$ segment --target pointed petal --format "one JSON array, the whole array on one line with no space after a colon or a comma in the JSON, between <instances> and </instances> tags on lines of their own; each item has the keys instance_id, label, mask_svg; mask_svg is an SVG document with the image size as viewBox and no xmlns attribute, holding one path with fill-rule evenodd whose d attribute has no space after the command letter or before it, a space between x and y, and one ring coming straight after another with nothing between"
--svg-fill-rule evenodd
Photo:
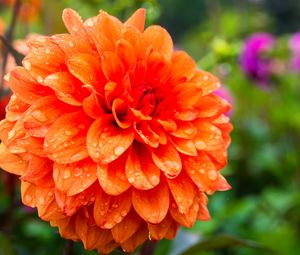
<instances>
[{"instance_id":1,"label":"pointed petal","mask_svg":"<svg viewBox=\"0 0 300 255\"><path fill-rule=\"evenodd\" d=\"M131 202L130 191L117 196L112 196L108 195L104 192L98 192L96 198L94 205L94 217L96 224L100 227L104 229L109 229L113 228L116 224L120 223L128 213L131 207Z\"/></svg>"},{"instance_id":2,"label":"pointed petal","mask_svg":"<svg viewBox=\"0 0 300 255\"><path fill-rule=\"evenodd\" d=\"M105 245L111 241L112 241L112 236L110 231L108 230L100 229L99 227L95 226L89 226L88 223L87 219L86 219L83 211L81 211L77 214L75 222L75 230L77 234L83 243L86 250L90 250L94 249L100 245L98 244Z\"/></svg>"},{"instance_id":3,"label":"pointed petal","mask_svg":"<svg viewBox=\"0 0 300 255\"><path fill-rule=\"evenodd\" d=\"M145 22L146 16L146 9L142 8L140 8L134 12L127 20L125 23L126 26L133 26L137 28L142 32L144 31Z\"/></svg>"},{"instance_id":4,"label":"pointed petal","mask_svg":"<svg viewBox=\"0 0 300 255\"><path fill-rule=\"evenodd\" d=\"M102 56L102 69L104 74L107 79L108 80L116 82L121 82L125 74L125 69L121 60L116 53L109 51L106 52L104 52Z\"/></svg>"},{"instance_id":5,"label":"pointed petal","mask_svg":"<svg viewBox=\"0 0 300 255\"><path fill-rule=\"evenodd\" d=\"M166 145L161 145L156 149L152 149L152 157L155 164L164 172L167 177L173 178L177 176L181 171L182 167L182 165L179 153L171 143L167 143Z\"/></svg>"},{"instance_id":6,"label":"pointed petal","mask_svg":"<svg viewBox=\"0 0 300 255\"><path fill-rule=\"evenodd\" d=\"M171 206L170 207L170 212L173 219L181 225L186 227L191 228L197 219L199 208L198 199L196 196L195 198L192 205L190 207L187 212L183 213L180 212L175 202L172 202Z\"/></svg>"},{"instance_id":7,"label":"pointed petal","mask_svg":"<svg viewBox=\"0 0 300 255\"><path fill-rule=\"evenodd\" d=\"M26 103L20 100L16 95L12 95L6 107L6 116L5 116L8 121L13 122L19 119L20 119L23 114L29 107L30 106Z\"/></svg>"},{"instance_id":8,"label":"pointed petal","mask_svg":"<svg viewBox=\"0 0 300 255\"><path fill-rule=\"evenodd\" d=\"M151 190L140 190L133 188L132 193L132 200L133 206L136 212L147 222L155 224L160 223L164 219L167 214L169 207L169 191L167 185L162 182Z\"/></svg>"},{"instance_id":9,"label":"pointed petal","mask_svg":"<svg viewBox=\"0 0 300 255\"><path fill-rule=\"evenodd\" d=\"M62 50L58 46L53 43L46 47L34 49L27 54L23 60L22 63L24 67L27 71L37 82L42 84L45 78L50 74L66 70L65 60L65 56Z\"/></svg>"},{"instance_id":10,"label":"pointed petal","mask_svg":"<svg viewBox=\"0 0 300 255\"><path fill-rule=\"evenodd\" d=\"M210 220L210 215L207 206L208 200L207 196L203 193L202 192L198 194L199 198L199 209L197 217L198 220L205 221Z\"/></svg>"},{"instance_id":11,"label":"pointed petal","mask_svg":"<svg viewBox=\"0 0 300 255\"><path fill-rule=\"evenodd\" d=\"M82 87L82 83L73 76L68 72L59 72L50 75L46 77L43 84L53 89L58 99L68 104L77 106L82 105L82 101L88 94L88 90Z\"/></svg>"},{"instance_id":12,"label":"pointed petal","mask_svg":"<svg viewBox=\"0 0 300 255\"><path fill-rule=\"evenodd\" d=\"M87 42L85 43L91 43L91 39L84 26L81 18L77 12L69 8L65 9L64 10L62 16L63 21L66 27L70 34L74 36L78 40L83 40Z\"/></svg>"},{"instance_id":13,"label":"pointed petal","mask_svg":"<svg viewBox=\"0 0 300 255\"><path fill-rule=\"evenodd\" d=\"M126 175L130 183L136 188L142 190L146 190L151 189L159 184L160 178L160 170L154 163L151 157L150 151L147 148L147 147L137 143L135 143L130 150L129 155L126 162Z\"/></svg>"},{"instance_id":14,"label":"pointed petal","mask_svg":"<svg viewBox=\"0 0 300 255\"><path fill-rule=\"evenodd\" d=\"M0 167L6 171L13 174L17 175L21 175L24 174L27 164L27 162L25 161L19 156L15 154L10 153L6 146L2 143L0 145Z\"/></svg>"},{"instance_id":15,"label":"pointed petal","mask_svg":"<svg viewBox=\"0 0 300 255\"><path fill-rule=\"evenodd\" d=\"M169 137L169 139L174 146L180 153L191 156L197 156L197 151L195 146L193 142L193 141L190 140L173 137Z\"/></svg>"},{"instance_id":16,"label":"pointed petal","mask_svg":"<svg viewBox=\"0 0 300 255\"><path fill-rule=\"evenodd\" d=\"M68 164L64 164L54 163L53 170L53 177L56 187L62 191L67 193L68 196L72 196L77 194L81 192L89 187L97 180L96 171L97 168L96 163L89 159L84 160L73 163Z\"/></svg>"},{"instance_id":17,"label":"pointed petal","mask_svg":"<svg viewBox=\"0 0 300 255\"><path fill-rule=\"evenodd\" d=\"M171 79L170 82L174 84L178 84L179 82L183 82L187 81L191 79L195 73L196 69L196 64L195 62L186 52L182 51L175 51L172 56L171 75L170 74Z\"/></svg>"},{"instance_id":18,"label":"pointed petal","mask_svg":"<svg viewBox=\"0 0 300 255\"><path fill-rule=\"evenodd\" d=\"M97 251L101 254L108 254L112 252L114 250L120 245L118 244L114 241L112 241L107 244L105 245L100 245L97 247Z\"/></svg>"},{"instance_id":19,"label":"pointed petal","mask_svg":"<svg viewBox=\"0 0 300 255\"><path fill-rule=\"evenodd\" d=\"M31 104L42 97L51 94L53 94L52 90L46 87L41 85L33 80L31 76L28 73L23 67L16 67L14 70L9 73L9 85L11 89L16 95L19 98L26 103Z\"/></svg>"},{"instance_id":20,"label":"pointed petal","mask_svg":"<svg viewBox=\"0 0 300 255\"><path fill-rule=\"evenodd\" d=\"M83 159L88 157L88 152L86 146L86 137L87 131L91 123L90 117L89 119L83 111L66 114L58 118L54 123L49 129L45 138L44 147L48 157L54 161L58 163L62 163L64 164L69 163L76 162Z\"/></svg>"},{"instance_id":21,"label":"pointed petal","mask_svg":"<svg viewBox=\"0 0 300 255\"><path fill-rule=\"evenodd\" d=\"M173 51L173 44L172 39L169 34L165 29L161 27L156 25L152 25L147 28L144 32L142 36L143 40L143 45L147 46L151 45L152 46L154 50L156 50L162 54L167 58L165 59L171 59Z\"/></svg>"},{"instance_id":22,"label":"pointed petal","mask_svg":"<svg viewBox=\"0 0 300 255\"><path fill-rule=\"evenodd\" d=\"M24 127L28 133L32 136L37 137L44 137L47 133L49 128L55 121L58 117L75 109L75 108L64 103L60 101L53 95L47 96L38 100L33 104L29 108L24 115L23 119L23 123Z\"/></svg>"},{"instance_id":23,"label":"pointed petal","mask_svg":"<svg viewBox=\"0 0 300 255\"><path fill-rule=\"evenodd\" d=\"M174 220L172 218L168 213L167 215L163 221L158 224L154 224L148 223L149 235L151 236L151 240L159 240L164 239L168 231L172 224L174 224Z\"/></svg>"},{"instance_id":24,"label":"pointed petal","mask_svg":"<svg viewBox=\"0 0 300 255\"><path fill-rule=\"evenodd\" d=\"M200 88L202 91L202 95L204 96L210 94L214 91L218 89L220 87L220 83L218 79L210 73L202 70L197 70L194 76L191 80L191 82L195 82L198 88Z\"/></svg>"},{"instance_id":25,"label":"pointed petal","mask_svg":"<svg viewBox=\"0 0 300 255\"><path fill-rule=\"evenodd\" d=\"M179 138L190 139L194 138L196 136L197 132L197 128L191 122L183 121L176 121L176 130L171 133L171 135Z\"/></svg>"},{"instance_id":26,"label":"pointed petal","mask_svg":"<svg viewBox=\"0 0 300 255\"><path fill-rule=\"evenodd\" d=\"M95 121L94 122L89 129L87 136L87 146L89 154L94 161L102 164L106 164L112 162L124 153L132 143L134 138L134 132L130 129L122 129L115 126L112 116L108 115L104 115Z\"/></svg>"},{"instance_id":27,"label":"pointed petal","mask_svg":"<svg viewBox=\"0 0 300 255\"><path fill-rule=\"evenodd\" d=\"M149 232L147 227L144 223L143 225L141 225L138 231L132 236L124 242L122 243L121 244L122 249L127 253L131 253L133 251L146 240L148 239Z\"/></svg>"},{"instance_id":28,"label":"pointed petal","mask_svg":"<svg viewBox=\"0 0 300 255\"><path fill-rule=\"evenodd\" d=\"M116 122L119 127L125 129L130 127L132 123L132 121L129 117L127 113L127 106L125 102L121 99L120 98L117 98L113 101L112 106L112 111L114 118Z\"/></svg>"},{"instance_id":29,"label":"pointed petal","mask_svg":"<svg viewBox=\"0 0 300 255\"><path fill-rule=\"evenodd\" d=\"M124 192L131 186L129 182L127 180L125 173L125 168L126 156L124 155L107 165L98 165L97 170L97 174L98 180L101 186L106 193L112 195L118 195Z\"/></svg>"},{"instance_id":30,"label":"pointed petal","mask_svg":"<svg viewBox=\"0 0 300 255\"><path fill-rule=\"evenodd\" d=\"M116 44L116 52L118 56L121 60L125 68L125 70L129 70L131 68L136 64L137 60L134 47L127 41L124 39L120 39L122 40L118 40Z\"/></svg>"},{"instance_id":31,"label":"pointed petal","mask_svg":"<svg viewBox=\"0 0 300 255\"><path fill-rule=\"evenodd\" d=\"M111 231L114 239L117 243L121 243L125 241L133 235L139 228L142 223L142 219L136 214L134 210L131 210L123 220L112 228Z\"/></svg>"},{"instance_id":32,"label":"pointed petal","mask_svg":"<svg viewBox=\"0 0 300 255\"><path fill-rule=\"evenodd\" d=\"M71 56L67 61L67 65L69 70L74 76L85 84L89 84L93 86L96 91L101 94L103 94L103 90L104 86L107 81L102 71L101 66L101 62L99 58L97 56L88 54L80 53Z\"/></svg>"},{"instance_id":33,"label":"pointed petal","mask_svg":"<svg viewBox=\"0 0 300 255\"><path fill-rule=\"evenodd\" d=\"M211 160L205 152L198 152L198 157L183 157L183 163L184 167L187 173L198 188L202 191L208 192L210 193L219 190L223 191L230 189L230 185L226 181L224 177L220 175L215 166Z\"/></svg>"},{"instance_id":34,"label":"pointed petal","mask_svg":"<svg viewBox=\"0 0 300 255\"><path fill-rule=\"evenodd\" d=\"M29 160L28 167L27 165L26 172L21 176L21 180L24 181L28 182L40 187L53 187L52 174L53 164L54 163L46 158L37 157L39 156L30 155Z\"/></svg>"},{"instance_id":35,"label":"pointed petal","mask_svg":"<svg viewBox=\"0 0 300 255\"><path fill-rule=\"evenodd\" d=\"M100 106L98 98L96 93L93 89L91 93L91 94L83 100L83 106L82 104L83 109L85 112L90 118L97 119L102 115L105 113L105 112L101 106Z\"/></svg>"},{"instance_id":36,"label":"pointed petal","mask_svg":"<svg viewBox=\"0 0 300 255\"><path fill-rule=\"evenodd\" d=\"M196 187L194 183L191 180L185 173L181 173L180 175L173 179L167 179L167 182L170 190L177 205L178 209L181 213L186 213L189 209L193 203L196 195Z\"/></svg>"}]
</instances>

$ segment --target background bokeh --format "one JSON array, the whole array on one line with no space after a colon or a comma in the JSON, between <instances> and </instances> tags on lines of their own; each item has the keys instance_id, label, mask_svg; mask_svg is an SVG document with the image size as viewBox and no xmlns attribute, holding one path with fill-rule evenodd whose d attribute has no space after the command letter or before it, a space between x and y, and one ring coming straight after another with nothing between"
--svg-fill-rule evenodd
<instances>
[{"instance_id":1,"label":"background bokeh","mask_svg":"<svg viewBox=\"0 0 300 255\"><path fill-rule=\"evenodd\" d=\"M219 93L232 102L233 108L230 114L234 127L228 165L224 173L232 187L231 191L215 193L209 200L209 207L212 218L209 222L197 222L192 229L181 229L176 239L172 241L164 240L155 244L154 254L159 255L253 255L268 254L291 255L300 254L300 125L300 67L293 64L300 55L300 39L294 41L294 48L290 39L300 28L300 1L296 0L135 0L63 0L39 1L25 0L26 4L35 5L33 9L28 9L18 22L15 33L15 39L23 39L30 33L50 34L66 32L60 17L64 7L73 7L85 18L96 15L100 8L124 20L137 8L142 7L148 9L147 24L157 23L165 27L171 34L176 48L185 50L196 59L199 67L212 72L220 78L224 88ZM35 211L21 205L16 178L2 172L0 176L0 255L40 255L63 254L65 243L58 235L57 230L38 218ZM249 36L263 32L273 36L274 42L268 47L253 46L246 58L245 51L249 44ZM0 28L9 26L12 10L11 1L0 0ZM268 79L262 80L245 69L240 62L245 61L257 63L255 72L266 74ZM81 244L75 244L73 255L89 255L97 253L84 251ZM150 255L146 246L140 251L135 254ZM5 103L6 92L2 91L0 103ZM266 63L267 68L261 69L261 63ZM122 250L116 250L114 254L123 254Z\"/></svg>"}]
</instances>

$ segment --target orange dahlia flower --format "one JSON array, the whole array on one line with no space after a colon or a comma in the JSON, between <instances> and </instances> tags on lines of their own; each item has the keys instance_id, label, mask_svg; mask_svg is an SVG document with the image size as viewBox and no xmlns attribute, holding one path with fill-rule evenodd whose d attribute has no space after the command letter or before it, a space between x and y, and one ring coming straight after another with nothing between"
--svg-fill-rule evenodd
<instances>
[{"instance_id":1,"label":"orange dahlia flower","mask_svg":"<svg viewBox=\"0 0 300 255\"><path fill-rule=\"evenodd\" d=\"M171 37L161 26L151 26L144 30L145 10L139 9L124 23L102 11L99 15L83 22L75 11L67 8L63 13L63 20L69 33L29 41L30 52L23 61L23 67L18 67L5 76L14 93L7 108L6 119L1 122L0 166L7 171L21 176L21 188L23 204L37 208L40 217L59 229L60 234L65 238L82 241L86 249L95 249L106 254L119 245L129 253L147 239L173 238L179 226L191 227L196 220L206 220L210 218L207 208L207 194L231 188L219 171L225 166L227 158L227 148L230 142L229 134L232 128L228 118L224 114L230 107L228 103L213 93L219 86L219 80L209 73L198 69L190 56L182 51L174 51Z\"/></svg>"}]
</instances>

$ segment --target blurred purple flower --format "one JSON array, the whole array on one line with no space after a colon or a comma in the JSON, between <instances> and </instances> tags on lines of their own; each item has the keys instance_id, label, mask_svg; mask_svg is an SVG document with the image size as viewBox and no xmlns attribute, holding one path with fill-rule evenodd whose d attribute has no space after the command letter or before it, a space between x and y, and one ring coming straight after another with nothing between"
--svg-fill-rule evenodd
<instances>
[{"instance_id":1,"label":"blurred purple flower","mask_svg":"<svg viewBox=\"0 0 300 255\"><path fill-rule=\"evenodd\" d=\"M230 117L232 115L233 111L232 108L233 110L233 104L234 102L233 97L230 91L223 85L213 93L217 95L218 96L219 96L224 99L230 103L232 107L229 111L225 113L225 115Z\"/></svg>"},{"instance_id":2,"label":"blurred purple flower","mask_svg":"<svg viewBox=\"0 0 300 255\"><path fill-rule=\"evenodd\" d=\"M273 48L275 43L275 38L271 34L265 33L255 33L246 39L240 56L240 61L242 70L251 78L257 82L261 85L264 86L268 84L270 78L271 72L272 59L267 57L265 54Z\"/></svg>"},{"instance_id":3,"label":"blurred purple flower","mask_svg":"<svg viewBox=\"0 0 300 255\"><path fill-rule=\"evenodd\" d=\"M291 64L291 68L296 71L300 71L300 32L296 32L290 39L289 42L289 47L292 53L292 58L290 64Z\"/></svg>"}]
</instances>

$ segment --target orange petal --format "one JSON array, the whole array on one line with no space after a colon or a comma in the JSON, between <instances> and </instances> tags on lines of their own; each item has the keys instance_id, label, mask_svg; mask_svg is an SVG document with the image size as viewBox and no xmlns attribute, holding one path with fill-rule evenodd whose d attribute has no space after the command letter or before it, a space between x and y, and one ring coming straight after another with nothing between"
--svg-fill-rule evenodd
<instances>
[{"instance_id":1,"label":"orange petal","mask_svg":"<svg viewBox=\"0 0 300 255\"><path fill-rule=\"evenodd\" d=\"M224 144L224 141L222 135L222 131L212 124L207 121L204 121L200 119L194 122L194 123L197 128L198 132L196 137L193 140L197 149L200 150L209 150L207 151L215 150L223 148Z\"/></svg>"},{"instance_id":2,"label":"orange petal","mask_svg":"<svg viewBox=\"0 0 300 255\"><path fill-rule=\"evenodd\" d=\"M148 239L149 233L147 226L144 224L142 225L141 225L138 231L132 236L124 242L122 243L121 244L122 249L127 253L131 253L133 251L146 240Z\"/></svg>"},{"instance_id":3,"label":"orange petal","mask_svg":"<svg viewBox=\"0 0 300 255\"><path fill-rule=\"evenodd\" d=\"M55 182L56 187L62 191L67 193L68 196L76 195L91 186L95 182L97 178L96 173L96 169L97 167L95 163L89 159L88 159L77 162L68 164L64 164L54 163L53 170L53 178Z\"/></svg>"},{"instance_id":4,"label":"orange petal","mask_svg":"<svg viewBox=\"0 0 300 255\"><path fill-rule=\"evenodd\" d=\"M16 95L12 95L6 107L6 118L7 120L12 122L18 120L28 108L30 106L26 103L25 103L19 99Z\"/></svg>"},{"instance_id":5,"label":"orange petal","mask_svg":"<svg viewBox=\"0 0 300 255\"><path fill-rule=\"evenodd\" d=\"M101 106L100 106L98 98L94 90L92 90L91 94L83 100L83 106L82 104L83 109L87 115L91 118L96 119L98 118L105 113L105 112Z\"/></svg>"},{"instance_id":6,"label":"orange petal","mask_svg":"<svg viewBox=\"0 0 300 255\"><path fill-rule=\"evenodd\" d=\"M107 244L105 245L100 245L97 247L97 251L101 254L108 254L112 252L114 250L119 246L115 241L112 241Z\"/></svg>"},{"instance_id":7,"label":"orange petal","mask_svg":"<svg viewBox=\"0 0 300 255\"><path fill-rule=\"evenodd\" d=\"M127 26L133 26L137 28L142 32L144 31L145 22L146 16L146 9L142 8L140 8L134 12L127 20L124 24Z\"/></svg>"},{"instance_id":8,"label":"orange petal","mask_svg":"<svg viewBox=\"0 0 300 255\"><path fill-rule=\"evenodd\" d=\"M67 60L67 65L69 70L74 76L80 80L85 84L89 84L93 86L95 90L101 94L103 94L103 89L104 85L107 81L102 71L100 59L96 56L82 53L77 53L79 54L74 55Z\"/></svg>"},{"instance_id":9,"label":"orange petal","mask_svg":"<svg viewBox=\"0 0 300 255\"><path fill-rule=\"evenodd\" d=\"M112 195L118 195L124 192L131 186L129 182L127 180L125 173L125 165L126 155L124 155L107 165L98 165L97 170L97 172L98 180L101 186L106 193Z\"/></svg>"},{"instance_id":10,"label":"orange petal","mask_svg":"<svg viewBox=\"0 0 300 255\"><path fill-rule=\"evenodd\" d=\"M65 215L70 216L74 215L81 207L87 207L93 203L94 203L96 194L97 194L99 190L99 186L95 183L95 184L78 194L72 196L68 196L63 192L57 189L55 189L55 199L57 203L57 204L61 210Z\"/></svg>"},{"instance_id":11,"label":"orange petal","mask_svg":"<svg viewBox=\"0 0 300 255\"><path fill-rule=\"evenodd\" d=\"M210 73L202 70L197 70L194 76L191 80L191 82L195 82L198 88L200 88L202 91L202 95L204 96L209 94L216 90L220 87L220 83L218 79Z\"/></svg>"},{"instance_id":12,"label":"orange petal","mask_svg":"<svg viewBox=\"0 0 300 255\"><path fill-rule=\"evenodd\" d=\"M71 106L59 101L54 95L50 95L52 96L47 96L42 98L38 100L33 104L29 108L24 115L23 119L23 123L24 127L28 133L32 136L37 137L44 137L47 133L49 128L55 121L58 117L65 113L67 113L75 109Z\"/></svg>"},{"instance_id":13,"label":"orange petal","mask_svg":"<svg viewBox=\"0 0 300 255\"><path fill-rule=\"evenodd\" d=\"M183 213L180 212L178 207L177 207L176 203L173 202L170 207L170 211L171 215L175 221L179 223L180 225L185 226L191 228L195 222L197 218L199 209L198 199L196 196L195 198L192 205L190 207L187 212Z\"/></svg>"},{"instance_id":14,"label":"orange petal","mask_svg":"<svg viewBox=\"0 0 300 255\"><path fill-rule=\"evenodd\" d=\"M158 224L152 224L148 223L149 234L151 238L151 240L156 239L154 240L159 240L164 239L168 231L172 224L174 224L174 220L172 218L168 213L167 215L163 221Z\"/></svg>"},{"instance_id":15,"label":"orange petal","mask_svg":"<svg viewBox=\"0 0 300 255\"><path fill-rule=\"evenodd\" d=\"M21 180L24 181L28 182L40 187L53 187L52 174L53 166L53 162L45 158L37 157L39 156L30 155L29 160L28 167L27 165L26 172L21 176Z\"/></svg>"},{"instance_id":16,"label":"orange petal","mask_svg":"<svg viewBox=\"0 0 300 255\"><path fill-rule=\"evenodd\" d=\"M59 230L60 235L65 238L75 240L79 238L75 231L75 221L76 217L66 217L66 218L58 220L52 221L50 222L52 226L57 226Z\"/></svg>"},{"instance_id":17,"label":"orange petal","mask_svg":"<svg viewBox=\"0 0 300 255\"><path fill-rule=\"evenodd\" d=\"M129 153L126 164L126 175L129 181L134 187L138 189L145 190L151 189L159 184L160 178L160 170L154 163L151 157L149 150L144 146L138 143L134 143Z\"/></svg>"},{"instance_id":18,"label":"orange petal","mask_svg":"<svg viewBox=\"0 0 300 255\"><path fill-rule=\"evenodd\" d=\"M112 116L108 115L103 115L93 123L89 129L87 136L87 146L89 154L94 161L102 164L106 164L112 162L124 153L132 143L134 138L134 132L130 129L122 129L115 126Z\"/></svg>"},{"instance_id":19,"label":"orange petal","mask_svg":"<svg viewBox=\"0 0 300 255\"><path fill-rule=\"evenodd\" d=\"M210 215L207 206L208 200L207 196L203 193L202 192L198 194L199 198L199 209L197 217L198 220L205 221L210 220Z\"/></svg>"},{"instance_id":20,"label":"orange petal","mask_svg":"<svg viewBox=\"0 0 300 255\"><path fill-rule=\"evenodd\" d=\"M94 217L96 224L100 227L105 229L109 229L113 228L116 224L120 223L128 213L131 207L131 202L130 191L117 196L112 196L108 195L104 192L98 192L96 198L94 205Z\"/></svg>"},{"instance_id":21,"label":"orange petal","mask_svg":"<svg viewBox=\"0 0 300 255\"><path fill-rule=\"evenodd\" d=\"M123 220L112 228L111 231L114 239L117 243L121 243L125 241L133 235L139 228L142 222L142 219L133 211L135 210L131 210Z\"/></svg>"},{"instance_id":22,"label":"orange petal","mask_svg":"<svg viewBox=\"0 0 300 255\"><path fill-rule=\"evenodd\" d=\"M79 53L89 54L93 54L94 52L90 44L86 42L83 38L79 38L70 34L59 34L51 37L51 41L55 43L60 47L67 57L70 57Z\"/></svg>"},{"instance_id":23,"label":"orange petal","mask_svg":"<svg viewBox=\"0 0 300 255\"><path fill-rule=\"evenodd\" d=\"M8 135L13 128L15 124L15 122L11 122L6 119L4 119L0 121L0 139L2 142L3 143L7 145L8 143L8 136L10 135Z\"/></svg>"},{"instance_id":24,"label":"orange petal","mask_svg":"<svg viewBox=\"0 0 300 255\"><path fill-rule=\"evenodd\" d=\"M177 176L180 172L182 168L182 165L179 153L171 143L167 143L166 145L161 145L156 149L152 149L152 157L155 164L164 172L167 177L173 178Z\"/></svg>"},{"instance_id":25,"label":"orange petal","mask_svg":"<svg viewBox=\"0 0 300 255\"><path fill-rule=\"evenodd\" d=\"M27 164L27 162L25 161L19 156L15 154L10 153L6 146L2 143L0 145L0 167L6 171L13 174L17 175L21 175L24 174Z\"/></svg>"},{"instance_id":26,"label":"orange petal","mask_svg":"<svg viewBox=\"0 0 300 255\"><path fill-rule=\"evenodd\" d=\"M31 104L33 103L40 98L46 95L53 94L52 90L46 87L41 85L33 80L31 76L28 73L23 67L16 67L14 70L9 73L9 85L12 90L16 95L19 98L26 103Z\"/></svg>"},{"instance_id":27,"label":"orange petal","mask_svg":"<svg viewBox=\"0 0 300 255\"><path fill-rule=\"evenodd\" d=\"M92 20L92 22L88 22L86 27L94 41L98 50L98 51L101 55L105 51L114 51L115 49L115 44L118 39L120 39L121 32L123 25L118 19L112 16L101 10L100 13L95 20Z\"/></svg>"},{"instance_id":28,"label":"orange petal","mask_svg":"<svg viewBox=\"0 0 300 255\"><path fill-rule=\"evenodd\" d=\"M102 56L102 69L104 73L104 74L108 80L116 82L120 82L123 78L125 74L125 70L123 64L121 60L116 53L108 51L106 52L104 52Z\"/></svg>"},{"instance_id":29,"label":"orange petal","mask_svg":"<svg viewBox=\"0 0 300 255\"><path fill-rule=\"evenodd\" d=\"M157 148L161 139L161 137L155 132L154 132L150 126L148 121L141 121L136 124L134 124L135 136L137 140L146 144L154 148Z\"/></svg>"},{"instance_id":30,"label":"orange petal","mask_svg":"<svg viewBox=\"0 0 300 255\"><path fill-rule=\"evenodd\" d=\"M209 95L205 96L202 96L200 101L198 102L197 106L198 114L199 118L206 118L215 116L219 113L220 109L220 99L217 97L213 95Z\"/></svg>"},{"instance_id":31,"label":"orange petal","mask_svg":"<svg viewBox=\"0 0 300 255\"><path fill-rule=\"evenodd\" d=\"M116 98L113 102L112 107L112 112L115 120L119 127L125 129L130 127L132 123L131 119L128 117L127 110L127 106L125 102L121 99L120 98Z\"/></svg>"},{"instance_id":32,"label":"orange petal","mask_svg":"<svg viewBox=\"0 0 300 255\"><path fill-rule=\"evenodd\" d=\"M195 62L186 52L182 51L175 51L172 56L171 75L170 74L171 79L170 82L174 84L178 84L178 83L187 81L191 79L195 73L196 69L196 64Z\"/></svg>"},{"instance_id":33,"label":"orange petal","mask_svg":"<svg viewBox=\"0 0 300 255\"><path fill-rule=\"evenodd\" d=\"M168 184L169 188L178 207L179 212L184 213L186 213L192 205L196 195L196 189L195 185L187 175L183 173L180 174L180 175L173 179L167 179Z\"/></svg>"},{"instance_id":34,"label":"orange petal","mask_svg":"<svg viewBox=\"0 0 300 255\"><path fill-rule=\"evenodd\" d=\"M173 88L173 92L175 97L176 97L176 107L177 107L181 110L194 109L195 105L199 102L202 96L201 94L201 90L194 85L196 84L189 82L185 82L187 83L181 83Z\"/></svg>"},{"instance_id":35,"label":"orange petal","mask_svg":"<svg viewBox=\"0 0 300 255\"><path fill-rule=\"evenodd\" d=\"M82 87L82 83L73 76L68 72L60 72L48 75L44 81L44 85L48 86L54 90L56 95L58 99L68 104L78 106L78 105L82 105L82 101L88 94L86 93L88 93L87 89L86 89Z\"/></svg>"},{"instance_id":36,"label":"orange petal","mask_svg":"<svg viewBox=\"0 0 300 255\"><path fill-rule=\"evenodd\" d=\"M220 175L215 166L211 160L205 152L198 152L198 157L183 157L183 163L184 167L187 173L191 178L192 180L201 191L209 192L213 192L218 190L222 190L222 191L230 189L230 185L226 181L223 176Z\"/></svg>"},{"instance_id":37,"label":"orange petal","mask_svg":"<svg viewBox=\"0 0 300 255\"><path fill-rule=\"evenodd\" d=\"M63 51L55 44L48 45L50 46L35 49L29 52L23 60L22 63L24 67L33 78L39 83L43 83L44 79L50 74L66 70L65 57Z\"/></svg>"},{"instance_id":38,"label":"orange petal","mask_svg":"<svg viewBox=\"0 0 300 255\"><path fill-rule=\"evenodd\" d=\"M134 47L127 41L124 39L120 39L122 40L118 40L116 44L116 52L118 56L121 60L125 68L125 70L129 70L131 68L136 64L137 60Z\"/></svg>"},{"instance_id":39,"label":"orange petal","mask_svg":"<svg viewBox=\"0 0 300 255\"><path fill-rule=\"evenodd\" d=\"M58 118L54 123L49 129L47 134L45 138L44 146L48 157L54 161L58 163L63 163L63 164L76 162L83 159L88 157L88 152L86 146L86 137L87 131L90 125L91 121L83 111L66 114Z\"/></svg>"},{"instance_id":40,"label":"orange petal","mask_svg":"<svg viewBox=\"0 0 300 255\"><path fill-rule=\"evenodd\" d=\"M179 228L179 224L174 221L173 221L170 226L167 233L166 232L165 238L169 240L171 240L175 238L178 230Z\"/></svg>"},{"instance_id":41,"label":"orange petal","mask_svg":"<svg viewBox=\"0 0 300 255\"><path fill-rule=\"evenodd\" d=\"M176 121L176 130L171 133L171 135L179 138L190 139L194 138L195 137L197 133L197 129L191 122L183 121Z\"/></svg>"},{"instance_id":42,"label":"orange petal","mask_svg":"<svg viewBox=\"0 0 300 255\"><path fill-rule=\"evenodd\" d=\"M108 230L100 229L99 227L95 226L89 226L84 214L82 210L77 214L75 222L75 230L77 234L80 238L83 243L86 250L91 250L96 248L100 245L98 244L105 245L112 241L112 236L110 231Z\"/></svg>"},{"instance_id":43,"label":"orange petal","mask_svg":"<svg viewBox=\"0 0 300 255\"><path fill-rule=\"evenodd\" d=\"M44 151L44 146L43 148L44 140L44 139L31 136L27 134L23 137L16 139L13 143L9 144L9 150L12 151L17 151L19 147L19 150L24 150L34 155L41 157L46 157L46 153Z\"/></svg>"},{"instance_id":44,"label":"orange petal","mask_svg":"<svg viewBox=\"0 0 300 255\"><path fill-rule=\"evenodd\" d=\"M87 43L91 43L92 41L84 26L81 18L78 13L73 10L69 8L63 10L62 18L65 25L70 34L74 36L77 40L83 40Z\"/></svg>"},{"instance_id":45,"label":"orange petal","mask_svg":"<svg viewBox=\"0 0 300 255\"><path fill-rule=\"evenodd\" d=\"M24 205L34 208L32 207L36 207L36 186L27 182L23 181L21 181L21 194L22 202Z\"/></svg>"},{"instance_id":46,"label":"orange petal","mask_svg":"<svg viewBox=\"0 0 300 255\"><path fill-rule=\"evenodd\" d=\"M143 40L143 45L147 46L151 45L152 46L154 50L156 50L162 54L168 59L171 59L173 51L173 44L172 39L169 34L165 29L161 27L156 25L152 25L147 28L144 32L142 36Z\"/></svg>"},{"instance_id":47,"label":"orange petal","mask_svg":"<svg viewBox=\"0 0 300 255\"><path fill-rule=\"evenodd\" d=\"M139 190L134 188L132 194L132 201L135 211L146 221L150 223L156 224L161 222L165 217L168 211L169 207L169 191L167 185L162 182L151 190Z\"/></svg>"},{"instance_id":48,"label":"orange petal","mask_svg":"<svg viewBox=\"0 0 300 255\"><path fill-rule=\"evenodd\" d=\"M169 137L169 139L171 142L180 153L191 156L197 156L197 151L195 146L193 142L193 141L190 140L173 137Z\"/></svg>"}]
</instances>

